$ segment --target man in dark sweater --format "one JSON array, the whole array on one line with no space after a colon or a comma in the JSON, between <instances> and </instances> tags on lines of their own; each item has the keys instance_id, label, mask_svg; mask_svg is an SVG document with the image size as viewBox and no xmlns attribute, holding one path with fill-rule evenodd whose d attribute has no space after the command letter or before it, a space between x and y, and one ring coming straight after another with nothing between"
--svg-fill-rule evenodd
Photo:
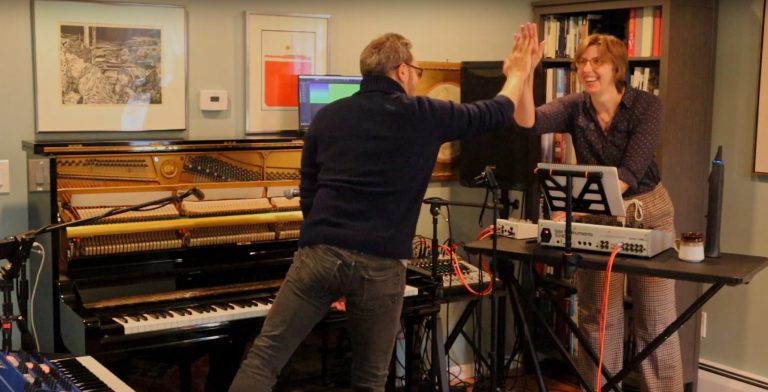
<instances>
[{"instance_id":1,"label":"man in dark sweater","mask_svg":"<svg viewBox=\"0 0 768 392\"><path fill-rule=\"evenodd\" d=\"M383 391L396 335L399 330L405 280L404 260L409 259L422 199L426 191L440 145L445 142L497 129L512 123L514 107L521 95L523 84L531 69L531 57L536 41L517 35L512 52L504 61L505 84L495 98L473 103L460 104L413 95L422 70L414 64L410 41L398 34L390 33L373 40L361 53L360 66L363 79L358 93L330 104L316 115L304 140L300 186L301 206L304 218L299 241L299 249L261 331L241 366L230 391L270 391L281 369L304 338L324 316L334 300L345 296L352 346L352 387L358 391Z\"/></svg>"}]
</instances>

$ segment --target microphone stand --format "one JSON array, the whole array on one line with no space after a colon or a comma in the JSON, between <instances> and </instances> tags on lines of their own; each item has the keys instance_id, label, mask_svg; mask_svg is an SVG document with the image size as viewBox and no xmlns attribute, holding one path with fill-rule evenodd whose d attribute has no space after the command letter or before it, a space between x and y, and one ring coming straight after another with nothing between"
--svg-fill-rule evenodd
<instances>
[{"instance_id":1,"label":"microphone stand","mask_svg":"<svg viewBox=\"0 0 768 392\"><path fill-rule=\"evenodd\" d=\"M499 217L499 210L501 201L500 188L499 184L495 176L495 166L488 166L485 167L482 173L475 178L476 184L484 184L492 196L492 222L494 230L491 236L492 243L491 252L491 273L492 277L489 283L491 290L490 298L491 302L490 316L491 320L490 347L488 358L489 365L490 391L496 391L498 383L498 358L497 345L498 333L497 328L499 313L498 301L495 297L495 281L498 275L497 240L497 226L496 222ZM504 207L504 215L508 217L508 209ZM505 205L508 205L508 195L505 199Z\"/></svg>"},{"instance_id":2,"label":"microphone stand","mask_svg":"<svg viewBox=\"0 0 768 392\"><path fill-rule=\"evenodd\" d=\"M37 347L27 327L28 310L27 306L29 285L26 275L26 262L37 236L54 231L72 226L86 225L105 218L129 212L142 210L148 207L159 208L172 203L179 203L186 198L193 195L199 200L204 200L204 193L199 189L194 187L182 193L154 200L128 207L112 209L100 215L85 219L51 224L38 229L24 232L0 241L0 259L7 259L8 263L0 267L0 284L3 296L2 315L0 319L2 323L2 350L7 353L11 349L13 321L17 323L21 335L22 351L37 352ZM10 297L15 282L17 282L17 301L19 308L19 316L13 315L13 304Z\"/></svg>"},{"instance_id":3,"label":"microphone stand","mask_svg":"<svg viewBox=\"0 0 768 392\"><path fill-rule=\"evenodd\" d=\"M492 263L491 272L492 278L489 284L491 288L491 347L488 357L490 380L490 391L497 391L499 366L498 355L498 334L497 327L499 315L499 309L498 302L495 297L495 280L498 273L497 262L497 236L495 223L499 216L499 210L504 215L508 216L508 200L502 200L500 196L500 187L495 175L493 166L486 166L483 172L474 179L479 184L485 183L487 188L492 194L492 205L474 203L450 202L443 199L434 197L425 199L423 202L430 205L430 211L433 217L432 223L433 227L432 246L435 251L438 245L437 234L437 217L440 212L440 205L450 205L472 207L493 210L492 217L494 225L494 232L492 236ZM442 281L437 274L437 251L432 252L432 277L442 292ZM505 203L500 205L501 201Z\"/></svg>"},{"instance_id":4,"label":"microphone stand","mask_svg":"<svg viewBox=\"0 0 768 392\"><path fill-rule=\"evenodd\" d=\"M489 284L491 288L491 326L489 359L490 375L490 391L497 391L498 356L497 349L497 333L498 303L495 297L495 281L498 272L497 245L498 230L496 222L498 218L498 207L500 200L499 189L499 184L496 179L493 166L486 166L483 172L487 188L491 191L492 197L492 202L493 208L492 219L494 230L492 236L491 268L492 274L492 278Z\"/></svg>"},{"instance_id":5,"label":"microphone stand","mask_svg":"<svg viewBox=\"0 0 768 392\"><path fill-rule=\"evenodd\" d=\"M483 204L456 202L450 202L438 197L431 197L422 201L430 206L430 213L432 216L432 235L431 246L432 248L431 259L432 266L431 271L431 278L434 288L434 294L433 299L436 303L443 298L443 282L438 272L438 255L439 251L438 230L438 218L441 206L446 205L462 206L480 208L490 208L494 210L494 223L495 221L497 212L501 207L497 205L495 197L493 206ZM432 372L439 390L444 391L449 391L448 381L446 377L447 369L447 365L445 361L445 354L447 347L443 343L443 338L440 323L439 315L432 315L430 322L430 327L433 333L432 338Z\"/></svg>"},{"instance_id":6,"label":"microphone stand","mask_svg":"<svg viewBox=\"0 0 768 392\"><path fill-rule=\"evenodd\" d=\"M445 391L449 391L449 384L446 376L447 370L447 365L445 357L445 350L440 322L439 311L438 314L433 314L430 318L429 326L432 330L431 345L431 369L432 377L435 382L435 386L438 390ZM432 302L437 305L443 297L443 290L442 279L438 273L438 260L439 248L437 228L438 224L438 217L440 214L440 204L436 201L439 199L428 199L423 202L430 205L430 213L432 216L432 223L433 231L431 243L431 278L434 289Z\"/></svg>"}]
</instances>

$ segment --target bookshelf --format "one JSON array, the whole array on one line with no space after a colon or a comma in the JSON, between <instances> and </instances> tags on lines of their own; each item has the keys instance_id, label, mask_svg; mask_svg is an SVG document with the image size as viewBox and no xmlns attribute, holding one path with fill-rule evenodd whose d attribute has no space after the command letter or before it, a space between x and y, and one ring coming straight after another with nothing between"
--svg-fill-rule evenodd
<instances>
[{"instance_id":1,"label":"bookshelf","mask_svg":"<svg viewBox=\"0 0 768 392\"><path fill-rule=\"evenodd\" d=\"M532 2L534 19L539 25L540 37L546 41L545 57L537 71L534 96L537 106L560 94L578 90L578 85L570 80L570 54L580 34L599 32L611 34L627 42L632 41L633 53L630 57L628 75L636 74L635 69L648 80L638 81L652 91L656 89L663 106L663 123L662 136L657 156L663 182L672 197L676 211L676 231L705 231L707 204L707 179L711 158L711 124L714 83L715 48L717 20L717 0L543 0ZM699 347L699 315L694 321L686 324L680 332L684 364L684 377L688 390L696 390ZM678 309L682 309L693 301L701 290L700 284L678 282ZM547 81L547 76L568 74L568 82L564 83L570 90L558 91L556 79ZM556 38L546 35L557 30ZM553 28L553 21L560 22Z\"/></svg>"}]
</instances>

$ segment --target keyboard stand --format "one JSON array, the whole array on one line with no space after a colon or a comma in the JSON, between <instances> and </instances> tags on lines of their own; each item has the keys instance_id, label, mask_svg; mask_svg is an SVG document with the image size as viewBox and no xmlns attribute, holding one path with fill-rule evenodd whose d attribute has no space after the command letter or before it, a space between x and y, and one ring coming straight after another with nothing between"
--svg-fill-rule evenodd
<instances>
[{"instance_id":1,"label":"keyboard stand","mask_svg":"<svg viewBox=\"0 0 768 392\"><path fill-rule=\"evenodd\" d=\"M632 369L649 355L701 309L705 303L726 285L734 286L749 283L756 274L768 266L768 258L764 257L734 254L723 254L718 259L708 258L699 263L688 263L677 260L675 251L668 250L650 258L640 258L617 256L614 263L614 271L621 273L632 273L695 282L713 284L702 294L640 352L628 362L626 366L614 375L609 375L603 367L603 374L608 381L603 388L621 391L617 384L626 377ZM531 264L542 263L549 265L561 265L561 250L542 246L523 240L500 238L498 245L499 254L509 257L509 259ZM520 305L531 308L536 318L543 327L550 326L530 301L530 297L523 293L518 282L509 282ZM564 320L593 360L598 359L594 351L575 324L559 307L554 306L558 313ZM579 267L595 270L603 270L606 264L605 255L585 252ZM465 244L467 252L486 254L491 253L491 244L489 240L480 240ZM594 390L582 383L583 387L589 391ZM552 332L550 327L548 333L552 337ZM559 347L560 354L565 354ZM541 391L548 391L545 386Z\"/></svg>"}]
</instances>

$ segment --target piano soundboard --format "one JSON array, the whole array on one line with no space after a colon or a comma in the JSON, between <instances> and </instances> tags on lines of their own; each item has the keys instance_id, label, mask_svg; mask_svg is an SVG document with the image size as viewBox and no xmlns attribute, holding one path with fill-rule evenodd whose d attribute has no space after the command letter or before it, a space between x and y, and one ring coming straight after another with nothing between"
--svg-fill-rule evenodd
<instances>
[{"instance_id":1,"label":"piano soundboard","mask_svg":"<svg viewBox=\"0 0 768 392\"><path fill-rule=\"evenodd\" d=\"M56 359L49 359L41 354L18 352L11 352L0 356L0 392L14 392L18 391L31 392L99 392L103 391L130 392L135 391L122 381L91 356L85 356Z\"/></svg>"}]
</instances>

